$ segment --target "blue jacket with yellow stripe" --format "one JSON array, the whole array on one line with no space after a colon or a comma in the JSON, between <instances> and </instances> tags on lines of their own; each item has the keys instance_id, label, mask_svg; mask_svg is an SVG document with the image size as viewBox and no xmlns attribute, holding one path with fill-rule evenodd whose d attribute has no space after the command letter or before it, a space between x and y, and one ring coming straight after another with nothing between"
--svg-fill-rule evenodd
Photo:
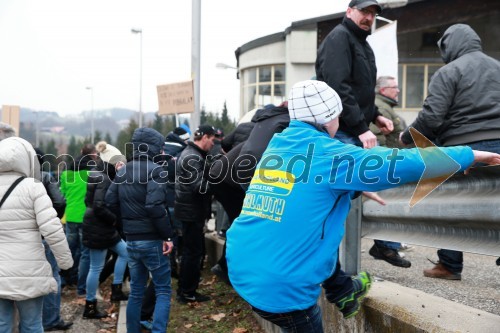
<instances>
[{"instance_id":1,"label":"blue jacket with yellow stripe","mask_svg":"<svg viewBox=\"0 0 500 333\"><path fill-rule=\"evenodd\" d=\"M396 149L377 147L369 150L342 143L310 124L293 120L288 128L273 137L258 165L245 198L242 211L227 233L227 258L231 283L237 292L254 307L272 313L282 313L305 309L315 304L320 293L320 284L334 273L339 245L344 234L344 224L351 205L351 199L357 191L379 191L419 180L425 170L426 178L466 169L473 161L473 151L467 147L412 149ZM458 163L443 163L443 155L447 155Z\"/></svg>"}]
</instances>

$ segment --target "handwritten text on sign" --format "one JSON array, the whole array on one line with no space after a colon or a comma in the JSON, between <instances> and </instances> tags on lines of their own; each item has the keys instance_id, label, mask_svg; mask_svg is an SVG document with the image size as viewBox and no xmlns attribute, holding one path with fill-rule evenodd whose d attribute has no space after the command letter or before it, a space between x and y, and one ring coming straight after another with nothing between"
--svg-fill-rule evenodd
<instances>
[{"instance_id":1,"label":"handwritten text on sign","mask_svg":"<svg viewBox=\"0 0 500 333\"><path fill-rule=\"evenodd\" d=\"M190 113L194 112L194 104L193 81L189 81L163 85L158 85L157 88L159 107L159 115L182 113Z\"/></svg>"}]
</instances>

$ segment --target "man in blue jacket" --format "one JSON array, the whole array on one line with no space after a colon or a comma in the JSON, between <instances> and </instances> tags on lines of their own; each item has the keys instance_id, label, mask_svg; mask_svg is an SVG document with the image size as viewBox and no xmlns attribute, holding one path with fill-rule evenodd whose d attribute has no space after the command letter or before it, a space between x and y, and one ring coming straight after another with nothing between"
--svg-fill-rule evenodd
<instances>
[{"instance_id":1,"label":"man in blue jacket","mask_svg":"<svg viewBox=\"0 0 500 333\"><path fill-rule=\"evenodd\" d=\"M351 317L359 311L361 299L366 295L371 284L370 276L365 271L352 280L352 289L341 291L330 286L338 267L337 252L344 233L344 224L353 198L361 191L377 191L419 180L426 168L433 171L433 176L453 173L438 157L443 151L460 165L460 170L464 170L474 162L500 163L500 155L473 150L467 147L412 149L399 150L382 147L367 149L343 143L333 138L339 126L339 116L342 111L341 101L337 93L324 82L309 80L295 84L290 93L288 104L291 121L288 128L273 137L259 163L246 195L241 213L227 233L227 256L230 280L234 288L253 308L259 315L279 326L286 332L322 332L321 310L317 304L317 299L323 286L327 299L338 306L344 317Z\"/></svg>"},{"instance_id":2,"label":"man in blue jacket","mask_svg":"<svg viewBox=\"0 0 500 333\"><path fill-rule=\"evenodd\" d=\"M166 188L167 178L163 168L152 160L162 153L164 142L164 136L152 128L139 128L134 131L132 138L133 150L133 159L120 170L108 190L105 198L106 204L112 208L114 212L119 213L127 243L128 263L131 279L130 285L131 289L126 310L127 326L127 333L141 333L140 319L143 294L150 274L155 287L156 301L153 317L153 331L166 331L169 317L171 291L170 264L167 256L173 248L171 227L166 213Z\"/></svg>"}]
</instances>

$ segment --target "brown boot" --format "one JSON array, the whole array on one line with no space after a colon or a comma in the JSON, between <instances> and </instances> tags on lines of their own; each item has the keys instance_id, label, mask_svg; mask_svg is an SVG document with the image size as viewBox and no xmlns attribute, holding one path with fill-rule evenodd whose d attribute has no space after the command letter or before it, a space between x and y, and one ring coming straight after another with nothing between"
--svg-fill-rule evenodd
<instances>
[{"instance_id":1,"label":"brown boot","mask_svg":"<svg viewBox=\"0 0 500 333\"><path fill-rule=\"evenodd\" d=\"M427 269L423 271L424 277L437 278L451 280L461 280L461 274L459 273L454 273L449 271L443 264L439 263L438 263L431 269Z\"/></svg>"}]
</instances>

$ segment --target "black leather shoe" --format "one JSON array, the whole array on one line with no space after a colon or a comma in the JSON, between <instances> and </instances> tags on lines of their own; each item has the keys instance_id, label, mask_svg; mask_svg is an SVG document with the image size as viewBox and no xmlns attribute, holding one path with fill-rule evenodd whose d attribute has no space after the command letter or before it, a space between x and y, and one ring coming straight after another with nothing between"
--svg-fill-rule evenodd
<instances>
[{"instance_id":1,"label":"black leather shoe","mask_svg":"<svg viewBox=\"0 0 500 333\"><path fill-rule=\"evenodd\" d=\"M210 300L210 296L203 295L197 292L192 293L194 294L186 294L182 293L178 295L177 296L177 301L184 304L196 302L205 302Z\"/></svg>"},{"instance_id":2,"label":"black leather shoe","mask_svg":"<svg viewBox=\"0 0 500 333\"><path fill-rule=\"evenodd\" d=\"M67 330L72 327L73 323L74 322L66 322L62 320L58 323L58 324L50 328L45 328L44 330L45 332L54 331L63 331Z\"/></svg>"},{"instance_id":3,"label":"black leather shoe","mask_svg":"<svg viewBox=\"0 0 500 333\"><path fill-rule=\"evenodd\" d=\"M411 262L403 258L399 255L398 251L392 249L386 248L379 248L374 244L370 250L369 249L369 254L376 259L383 260L391 264L391 265L400 267L407 268L411 267Z\"/></svg>"},{"instance_id":4,"label":"black leather shoe","mask_svg":"<svg viewBox=\"0 0 500 333\"><path fill-rule=\"evenodd\" d=\"M211 272L216 275L219 279L228 285L232 286L228 276L228 272L223 270L221 266L218 263L211 268Z\"/></svg>"}]
</instances>

